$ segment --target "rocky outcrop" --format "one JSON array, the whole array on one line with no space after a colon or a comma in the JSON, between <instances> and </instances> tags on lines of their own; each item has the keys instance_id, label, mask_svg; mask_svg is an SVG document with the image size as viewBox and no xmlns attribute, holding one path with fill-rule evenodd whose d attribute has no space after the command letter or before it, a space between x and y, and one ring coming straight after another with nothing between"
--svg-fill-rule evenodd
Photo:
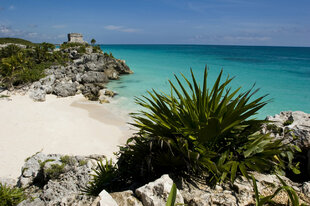
<instances>
[{"instance_id":1,"label":"rocky outcrop","mask_svg":"<svg viewBox=\"0 0 310 206\"><path fill-rule=\"evenodd\" d=\"M118 205L125 206L143 206L142 202L134 195L133 191L129 190L126 191L121 192L117 192L111 193L110 194L114 200L115 200Z\"/></svg>"},{"instance_id":2,"label":"rocky outcrop","mask_svg":"<svg viewBox=\"0 0 310 206\"><path fill-rule=\"evenodd\" d=\"M310 114L305 113L301 111L286 111L276 115L274 116L269 116L265 119L272 122L268 125L272 124L276 126L278 128L273 130L274 126L273 128L269 126L268 128L266 125L265 129L272 133L274 137L283 137L288 141L292 142L292 141L302 149L310 148ZM296 137L298 138L294 138L293 135Z\"/></svg>"},{"instance_id":3,"label":"rocky outcrop","mask_svg":"<svg viewBox=\"0 0 310 206\"><path fill-rule=\"evenodd\" d=\"M171 188L173 184L173 180L167 175L163 175L162 177L137 189L136 189L135 193L141 200L144 206L160 206L165 205L166 202L168 198ZM176 203L184 203L183 197L182 196L178 190L177 192Z\"/></svg>"},{"instance_id":4,"label":"rocky outcrop","mask_svg":"<svg viewBox=\"0 0 310 206\"><path fill-rule=\"evenodd\" d=\"M99 91L106 88L106 83L110 80L114 80L119 79L119 76L123 74L128 74L133 73L125 63L125 61L116 59L108 55L100 53L90 53L80 54L73 48L67 48L62 51L68 53L71 60L66 66L52 66L46 70L46 77L41 79L30 86L29 95L34 101L45 101L46 94L54 94L60 97L72 96L81 93L90 100L100 100L101 103L109 101L107 97L99 99ZM112 95L107 95L111 97Z\"/></svg>"},{"instance_id":5,"label":"rocky outcrop","mask_svg":"<svg viewBox=\"0 0 310 206\"><path fill-rule=\"evenodd\" d=\"M67 156L55 154L46 155L39 152L27 159L22 169L22 173L17 184L20 187L25 188L25 192L31 196L19 204L19 206L30 205L30 206L61 205L65 206L72 205L88 205L97 206L101 205L108 206L158 206L165 205L174 181L178 187L177 194L176 203L184 203L189 206L208 206L212 205L237 206L244 206L255 205L254 193L252 182L243 177L238 177L233 184L230 183L218 184L214 187L209 186L203 182L192 179L186 179L175 177L172 180L167 174L163 175L158 179L138 188L134 192L131 190L109 193L104 190L96 197L87 196L82 191L91 179L93 172L97 165L97 161L101 160L105 157L99 155L83 156ZM255 177L260 194L265 196L273 194L274 191L282 185L279 179L274 175L262 174L255 172L250 173ZM285 177L281 177L287 185L291 186L296 192L300 199L300 203L305 203L310 204L310 182L296 183ZM286 204L288 200L288 195L284 192L280 192L273 200L280 204ZM11 186L15 181L0 179L0 182L8 182Z\"/></svg>"},{"instance_id":6,"label":"rocky outcrop","mask_svg":"<svg viewBox=\"0 0 310 206\"><path fill-rule=\"evenodd\" d=\"M25 192L33 196L18 205L31 205L35 206L40 205L91 205L95 198L83 194L81 191L88 183L90 181L93 170L96 166L98 160L104 158L104 156L89 156L85 157L81 156L67 156L54 154L48 155L38 153L27 159L22 169L22 173L19 179L18 186L25 188Z\"/></svg>"},{"instance_id":7,"label":"rocky outcrop","mask_svg":"<svg viewBox=\"0 0 310 206\"><path fill-rule=\"evenodd\" d=\"M235 206L242 206L255 205L254 194L252 183L243 177L239 177L233 184L226 184L216 185L214 189L205 184L195 181L189 181L180 179L177 182L178 187L184 199L184 202L189 206L207 206L212 205ZM252 173L257 181L258 190L260 191L260 194L265 196L273 194L274 191L282 185L278 179L275 175L268 175L257 173ZM300 201L309 204L310 200L309 196L302 190L303 186L302 184L295 183L291 181L285 177L281 177L284 181L296 191L300 199ZM286 204L288 199L286 192L282 192L273 199L273 200L281 204Z\"/></svg>"},{"instance_id":8,"label":"rocky outcrop","mask_svg":"<svg viewBox=\"0 0 310 206\"><path fill-rule=\"evenodd\" d=\"M305 113L301 111L285 111L273 116L269 116L265 119L271 122L263 126L263 133L269 133L276 138L283 138L285 142L293 144L298 146L302 151L301 155L300 153L295 155L300 163L300 166L304 173L308 173L308 178L305 179L310 179L310 114Z\"/></svg>"}]
</instances>

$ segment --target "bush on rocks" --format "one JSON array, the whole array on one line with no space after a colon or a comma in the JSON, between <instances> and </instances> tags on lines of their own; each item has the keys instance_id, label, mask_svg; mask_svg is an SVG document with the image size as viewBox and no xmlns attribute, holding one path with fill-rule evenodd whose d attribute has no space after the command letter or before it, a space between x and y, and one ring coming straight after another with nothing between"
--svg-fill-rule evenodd
<instances>
[{"instance_id":1,"label":"bush on rocks","mask_svg":"<svg viewBox=\"0 0 310 206\"><path fill-rule=\"evenodd\" d=\"M238 94L240 88L233 91L228 87L233 78L227 78L225 82L221 80L222 71L219 75L212 88L207 89L207 70L205 70L203 86L199 86L192 72L192 82L183 76L188 86L187 90L176 75L176 80L180 89L169 80L173 92L169 95L155 92L149 92L149 97L137 98L137 103L145 109L132 115L135 120L134 126L139 129L137 135L129 139L127 144L119 149L116 174L122 185L114 184L114 191L117 187L123 188L132 184L146 183L166 173L180 176L200 178L212 185L229 180L232 183L239 174L249 178L248 172L253 171L283 174L286 167L298 172L298 168L293 162L293 157L296 147L284 143L282 139L275 139L266 134L260 133L260 128L265 121L253 119L253 115L268 102L264 101L264 96L253 99L253 95L257 92L251 89L243 93Z\"/></svg>"}]
</instances>

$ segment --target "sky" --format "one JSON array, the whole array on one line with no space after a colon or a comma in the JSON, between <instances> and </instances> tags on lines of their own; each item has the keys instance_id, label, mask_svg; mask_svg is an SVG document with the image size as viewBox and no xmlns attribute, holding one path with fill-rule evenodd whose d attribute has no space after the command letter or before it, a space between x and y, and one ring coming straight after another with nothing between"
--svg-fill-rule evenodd
<instances>
[{"instance_id":1,"label":"sky","mask_svg":"<svg viewBox=\"0 0 310 206\"><path fill-rule=\"evenodd\" d=\"M83 34L85 40L89 42L93 37L98 43L105 44L186 44L241 45L278 46L310 46L310 0L107 0L0 0L0 37L18 37L37 42L61 43L67 40L67 33L75 32Z\"/></svg>"}]
</instances>

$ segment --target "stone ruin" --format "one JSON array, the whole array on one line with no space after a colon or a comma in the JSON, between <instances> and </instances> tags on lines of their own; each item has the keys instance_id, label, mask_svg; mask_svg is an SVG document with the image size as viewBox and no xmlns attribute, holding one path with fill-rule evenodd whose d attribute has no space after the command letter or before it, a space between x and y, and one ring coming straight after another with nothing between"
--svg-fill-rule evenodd
<instances>
[{"instance_id":1,"label":"stone ruin","mask_svg":"<svg viewBox=\"0 0 310 206\"><path fill-rule=\"evenodd\" d=\"M69 33L68 35L68 39L67 43L86 43L83 39L83 35L78 33Z\"/></svg>"}]
</instances>

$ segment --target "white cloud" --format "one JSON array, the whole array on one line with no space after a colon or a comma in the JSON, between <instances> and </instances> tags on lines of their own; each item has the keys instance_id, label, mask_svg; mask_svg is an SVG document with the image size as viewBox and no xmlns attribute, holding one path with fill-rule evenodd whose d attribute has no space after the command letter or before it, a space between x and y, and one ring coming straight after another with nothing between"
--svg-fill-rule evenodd
<instances>
[{"instance_id":1,"label":"white cloud","mask_svg":"<svg viewBox=\"0 0 310 206\"><path fill-rule=\"evenodd\" d=\"M11 35L13 32L11 28L5 25L0 25L0 35Z\"/></svg>"},{"instance_id":2,"label":"white cloud","mask_svg":"<svg viewBox=\"0 0 310 206\"><path fill-rule=\"evenodd\" d=\"M132 33L140 31L137 29L124 27L122 26L110 25L108 25L104 27L107 31L108 30L121 32Z\"/></svg>"}]
</instances>

